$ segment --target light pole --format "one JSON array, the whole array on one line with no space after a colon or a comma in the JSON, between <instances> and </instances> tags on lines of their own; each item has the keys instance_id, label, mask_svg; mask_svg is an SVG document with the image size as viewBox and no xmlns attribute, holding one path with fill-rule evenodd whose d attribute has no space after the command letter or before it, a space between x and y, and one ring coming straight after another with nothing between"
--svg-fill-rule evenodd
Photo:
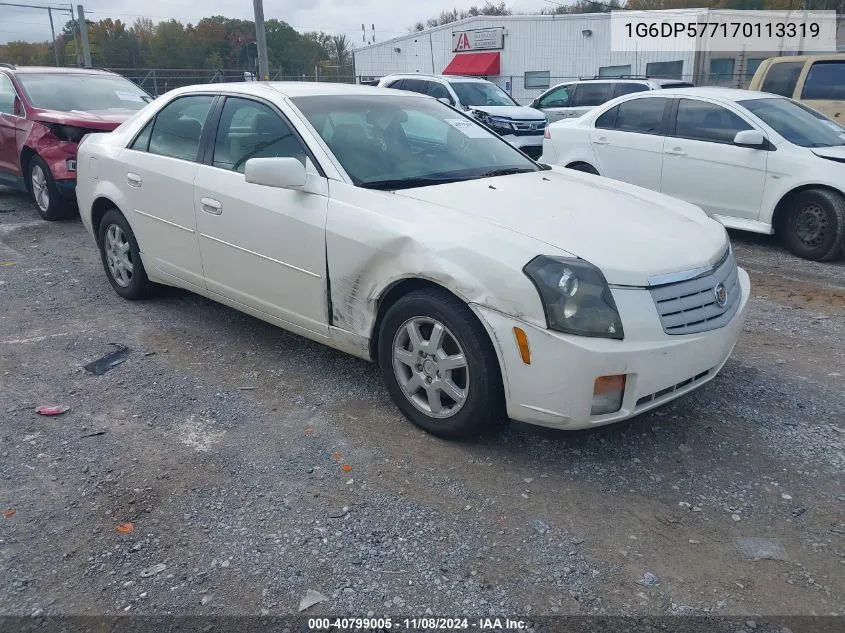
<instances>
[{"instance_id":1,"label":"light pole","mask_svg":"<svg viewBox=\"0 0 845 633\"><path fill-rule=\"evenodd\" d=\"M254 7L256 34L256 41L258 52L259 81L269 81L269 67L263 7L263 0L253 0Z\"/></svg>"}]
</instances>

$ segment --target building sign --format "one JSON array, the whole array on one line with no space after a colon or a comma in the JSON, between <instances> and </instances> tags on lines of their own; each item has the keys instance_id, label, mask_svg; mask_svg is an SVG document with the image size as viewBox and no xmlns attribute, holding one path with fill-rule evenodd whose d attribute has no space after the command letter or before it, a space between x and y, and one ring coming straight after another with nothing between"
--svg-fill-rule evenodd
<instances>
[{"instance_id":1,"label":"building sign","mask_svg":"<svg viewBox=\"0 0 845 633\"><path fill-rule=\"evenodd\" d=\"M479 29L455 32L452 33L452 38L453 52L503 49L504 35L504 27Z\"/></svg>"}]
</instances>

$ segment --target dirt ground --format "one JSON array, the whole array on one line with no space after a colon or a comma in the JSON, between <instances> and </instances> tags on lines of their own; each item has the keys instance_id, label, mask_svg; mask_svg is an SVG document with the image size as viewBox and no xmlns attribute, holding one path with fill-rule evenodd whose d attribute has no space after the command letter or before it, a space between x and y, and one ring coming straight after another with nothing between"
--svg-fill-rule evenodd
<instances>
[{"instance_id":1,"label":"dirt ground","mask_svg":"<svg viewBox=\"0 0 845 633\"><path fill-rule=\"evenodd\" d=\"M515 423L482 441L452 444L423 434L404 420L390 403L374 367L188 293L167 288L152 300L132 304L117 297L108 285L92 242L79 222L43 223L24 196L0 189L0 507L0 614L105 614L110 613L282 614L294 612L308 589L326 597L307 613L483 615L600 614L845 615L845 263L815 264L790 257L772 238L732 234L737 259L751 274L753 295L744 334L721 375L699 391L625 424L579 433L554 432ZM99 377L82 366L112 350L115 343L129 347L125 362ZM70 411L54 418L34 414L37 405L67 405ZM131 521L132 532L116 529Z\"/></svg>"}]
</instances>

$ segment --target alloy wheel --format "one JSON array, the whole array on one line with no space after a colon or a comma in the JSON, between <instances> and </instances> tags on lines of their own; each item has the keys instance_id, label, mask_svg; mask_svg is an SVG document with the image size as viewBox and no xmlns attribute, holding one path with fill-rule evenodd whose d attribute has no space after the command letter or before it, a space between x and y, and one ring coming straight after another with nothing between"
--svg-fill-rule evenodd
<instances>
[{"instance_id":1,"label":"alloy wheel","mask_svg":"<svg viewBox=\"0 0 845 633\"><path fill-rule=\"evenodd\" d=\"M105 236L104 252L109 270L115 282L124 289L130 285L134 271L131 253L131 247L129 241L119 225L115 224L110 224L107 229Z\"/></svg>"}]
</instances>

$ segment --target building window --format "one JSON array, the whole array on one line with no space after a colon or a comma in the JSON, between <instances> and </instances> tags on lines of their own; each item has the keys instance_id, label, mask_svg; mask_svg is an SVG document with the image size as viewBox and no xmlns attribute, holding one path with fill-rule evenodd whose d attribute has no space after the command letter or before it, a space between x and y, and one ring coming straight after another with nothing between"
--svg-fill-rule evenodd
<instances>
[{"instance_id":1,"label":"building window","mask_svg":"<svg viewBox=\"0 0 845 633\"><path fill-rule=\"evenodd\" d=\"M524 88L529 89L533 88L540 89L550 88L550 71L526 71L524 74Z\"/></svg>"},{"instance_id":2,"label":"building window","mask_svg":"<svg viewBox=\"0 0 845 633\"><path fill-rule=\"evenodd\" d=\"M673 79L681 79L683 70L683 60L678 61L658 62L648 63L646 67L646 73L649 77Z\"/></svg>"},{"instance_id":3,"label":"building window","mask_svg":"<svg viewBox=\"0 0 845 633\"><path fill-rule=\"evenodd\" d=\"M623 65L600 67L599 72L599 77L620 77L628 75L631 75L631 64Z\"/></svg>"},{"instance_id":4,"label":"building window","mask_svg":"<svg viewBox=\"0 0 845 633\"><path fill-rule=\"evenodd\" d=\"M734 76L735 58L714 58L710 60L709 73L709 77L711 81L722 82L729 82Z\"/></svg>"},{"instance_id":5,"label":"building window","mask_svg":"<svg viewBox=\"0 0 845 633\"><path fill-rule=\"evenodd\" d=\"M748 58L746 65L746 74L749 79L754 75L765 58Z\"/></svg>"}]
</instances>

